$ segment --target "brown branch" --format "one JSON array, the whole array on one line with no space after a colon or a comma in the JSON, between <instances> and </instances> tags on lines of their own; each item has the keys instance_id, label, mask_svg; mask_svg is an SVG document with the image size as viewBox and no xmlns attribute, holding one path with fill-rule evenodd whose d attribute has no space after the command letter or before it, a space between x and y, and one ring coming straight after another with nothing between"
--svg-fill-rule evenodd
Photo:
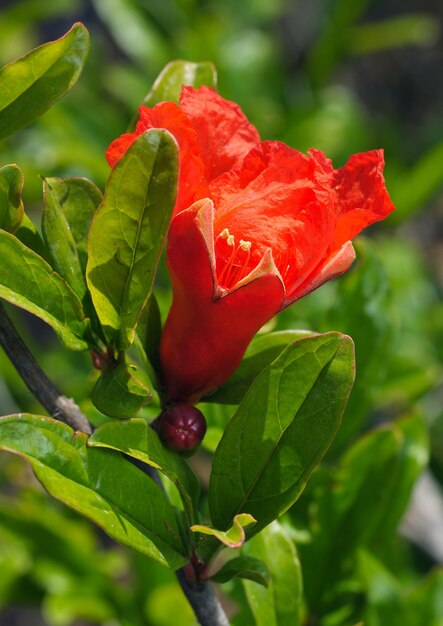
<instances>
[{"instance_id":1,"label":"brown branch","mask_svg":"<svg viewBox=\"0 0 443 626\"><path fill-rule=\"evenodd\" d=\"M21 377L31 392L52 417L67 424L77 431L81 431L90 434L92 430L92 426L73 400L64 396L47 377L21 338L7 314L2 304L0 302L0 344Z\"/></svg>"}]
</instances>

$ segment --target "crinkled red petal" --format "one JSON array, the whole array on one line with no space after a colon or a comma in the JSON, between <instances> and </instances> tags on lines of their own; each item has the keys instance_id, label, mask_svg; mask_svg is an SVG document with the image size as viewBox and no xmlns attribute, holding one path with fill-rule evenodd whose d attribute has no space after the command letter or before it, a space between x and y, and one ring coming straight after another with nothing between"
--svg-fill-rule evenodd
<instances>
[{"instance_id":1,"label":"crinkled red petal","mask_svg":"<svg viewBox=\"0 0 443 626\"><path fill-rule=\"evenodd\" d=\"M248 120L238 105L223 98L209 87L203 86L197 89L187 86L183 86L180 98L180 107L188 116L195 130L198 139L200 155L205 165L205 175L208 182L225 172L239 165L248 152L259 143L260 138L257 130Z\"/></svg>"},{"instance_id":2,"label":"crinkled red petal","mask_svg":"<svg viewBox=\"0 0 443 626\"><path fill-rule=\"evenodd\" d=\"M332 249L337 249L345 242L352 239L366 227L371 224L387 217L395 208L388 195L383 175L384 161L383 150L375 150L353 155L345 166L335 171L332 184L336 195L336 205L337 221L332 244Z\"/></svg>"}]
</instances>

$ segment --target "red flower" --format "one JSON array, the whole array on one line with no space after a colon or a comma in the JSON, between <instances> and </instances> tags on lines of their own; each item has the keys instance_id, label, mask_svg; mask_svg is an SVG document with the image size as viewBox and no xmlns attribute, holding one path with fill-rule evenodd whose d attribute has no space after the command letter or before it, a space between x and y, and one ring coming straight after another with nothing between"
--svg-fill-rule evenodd
<instances>
[{"instance_id":1,"label":"red flower","mask_svg":"<svg viewBox=\"0 0 443 626\"><path fill-rule=\"evenodd\" d=\"M168 237L167 261L173 288L173 303L163 331L160 349L165 389L172 400L194 402L226 381L238 365L251 339L263 324L284 308L350 267L355 255L351 240L365 227L386 217L394 208L387 193L383 177L383 151L376 150L352 156L344 167L336 170L321 151L311 150L305 155L279 142L260 142L258 134L237 105L227 101L207 87L183 87L179 106L169 102L161 103L151 109L140 107L140 117L135 133L124 135L112 143L107 153L108 162L113 166L138 134L155 127L166 128L176 137L180 148L180 166L178 198Z\"/></svg>"}]
</instances>

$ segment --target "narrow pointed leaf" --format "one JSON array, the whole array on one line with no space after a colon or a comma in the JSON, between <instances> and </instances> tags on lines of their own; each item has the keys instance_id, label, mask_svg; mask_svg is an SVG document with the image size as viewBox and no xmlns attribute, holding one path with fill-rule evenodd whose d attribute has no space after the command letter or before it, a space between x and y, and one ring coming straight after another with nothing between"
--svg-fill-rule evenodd
<instances>
[{"instance_id":1,"label":"narrow pointed leaf","mask_svg":"<svg viewBox=\"0 0 443 626\"><path fill-rule=\"evenodd\" d=\"M23 244L15 236L0 230L0 297L38 316L52 327L68 349L77 350L82 350L88 347L85 337L88 331L89 325L77 296L62 278L54 272L47 262Z\"/></svg>"},{"instance_id":2,"label":"narrow pointed leaf","mask_svg":"<svg viewBox=\"0 0 443 626\"><path fill-rule=\"evenodd\" d=\"M99 427L88 440L88 445L96 447L105 447L120 451L132 457L150 465L164 474L176 485L179 491L187 514L189 525L193 523L196 516L195 508L198 502L199 492L199 483L184 459L174 452L165 448L161 442L157 434L145 420L140 418L135 418L129 420L114 422L108 422Z\"/></svg>"},{"instance_id":3,"label":"narrow pointed leaf","mask_svg":"<svg viewBox=\"0 0 443 626\"><path fill-rule=\"evenodd\" d=\"M90 225L94 214L102 199L101 191L91 182L82 178L46 178L44 182L44 197L45 201L42 217L42 230L52 263L57 272L64 277L80 298L84 298L86 291L87 242Z\"/></svg>"},{"instance_id":4,"label":"narrow pointed leaf","mask_svg":"<svg viewBox=\"0 0 443 626\"><path fill-rule=\"evenodd\" d=\"M30 462L38 479L49 493L100 526L103 530L117 541L138 551L173 570L185 564L182 546L174 510L157 484L119 454L109 450L100 450L86 446L87 436L82 433L76 433L69 427L50 418L26 414L21 414L0 418L0 448L22 456Z\"/></svg>"},{"instance_id":5,"label":"narrow pointed leaf","mask_svg":"<svg viewBox=\"0 0 443 626\"><path fill-rule=\"evenodd\" d=\"M91 398L96 408L107 416L117 418L126 418L136 416L144 406L149 403L152 398L152 394L150 390L150 384L143 373L133 365L125 363L121 363L103 372L93 388Z\"/></svg>"},{"instance_id":6,"label":"narrow pointed leaf","mask_svg":"<svg viewBox=\"0 0 443 626\"><path fill-rule=\"evenodd\" d=\"M268 568L262 560L254 557L246 556L242 555L226 562L220 570L215 574L211 576L211 580L220 583L225 583L235 578L240 578L250 580L267 588L270 580L270 573Z\"/></svg>"},{"instance_id":7,"label":"narrow pointed leaf","mask_svg":"<svg viewBox=\"0 0 443 626\"><path fill-rule=\"evenodd\" d=\"M89 34L83 24L77 23L64 36L57 40L40 46L21 58L0 69L0 140L29 124L48 109L68 91L74 86L82 70L89 48Z\"/></svg>"},{"instance_id":8,"label":"narrow pointed leaf","mask_svg":"<svg viewBox=\"0 0 443 626\"><path fill-rule=\"evenodd\" d=\"M64 278L81 300L83 299L87 291L85 278L82 269L74 238L65 215L61 207L59 200L53 190L50 180L44 179L43 183L44 197L44 206L42 216L42 232L52 265L59 275Z\"/></svg>"},{"instance_id":9,"label":"narrow pointed leaf","mask_svg":"<svg viewBox=\"0 0 443 626\"><path fill-rule=\"evenodd\" d=\"M205 85L217 89L217 75L215 67L211 62L201 62L195 63L182 60L175 60L166 65L157 78L152 88L143 101L143 106L154 107L158 102L170 101L178 103L182 85L192 86L196 88ZM134 130L138 115L132 121L129 130Z\"/></svg>"},{"instance_id":10,"label":"narrow pointed leaf","mask_svg":"<svg viewBox=\"0 0 443 626\"><path fill-rule=\"evenodd\" d=\"M204 401L226 404L239 404L254 380L289 344L298 339L313 335L312 331L296 330L287 330L261 335L257 335L252 341L246 352L242 361L237 369L228 381L212 394L204 399Z\"/></svg>"},{"instance_id":11,"label":"narrow pointed leaf","mask_svg":"<svg viewBox=\"0 0 443 626\"><path fill-rule=\"evenodd\" d=\"M22 197L22 193L24 181L23 174L17 165L12 164L0 168L0 228L9 232L14 233L20 225L24 215L24 211Z\"/></svg>"},{"instance_id":12,"label":"narrow pointed leaf","mask_svg":"<svg viewBox=\"0 0 443 626\"><path fill-rule=\"evenodd\" d=\"M351 389L354 376L354 360L352 339L338 333L328 333L295 341L256 378L226 429L215 454L209 488L209 502L212 521L218 527L226 527L238 512L250 513L258 520L252 531L253 535L284 512L296 501L314 468L318 464L335 436Z\"/></svg>"},{"instance_id":13,"label":"narrow pointed leaf","mask_svg":"<svg viewBox=\"0 0 443 626\"><path fill-rule=\"evenodd\" d=\"M204 525L194 525L190 528L193 532L211 536L214 537L227 547L235 549L240 548L244 543L246 538L244 529L256 523L256 521L250 514L238 514L234 517L232 525L227 531L223 531Z\"/></svg>"},{"instance_id":14,"label":"narrow pointed leaf","mask_svg":"<svg viewBox=\"0 0 443 626\"><path fill-rule=\"evenodd\" d=\"M138 137L112 171L106 187L104 201L97 210L91 225L89 237L89 252L87 280L98 316L109 338L117 343L120 349L126 348L133 342L137 323L151 292L158 262L161 254L175 202L178 161L177 145L175 139L166 130L151 130Z\"/></svg>"},{"instance_id":15,"label":"narrow pointed leaf","mask_svg":"<svg viewBox=\"0 0 443 626\"><path fill-rule=\"evenodd\" d=\"M268 588L260 587L255 582L243 581L247 599L255 619L256 626L301 626L302 592L302 579L300 563L294 544L282 526L276 522L274 522L245 545L244 552L250 557L260 559L268 566L271 576Z\"/></svg>"}]
</instances>

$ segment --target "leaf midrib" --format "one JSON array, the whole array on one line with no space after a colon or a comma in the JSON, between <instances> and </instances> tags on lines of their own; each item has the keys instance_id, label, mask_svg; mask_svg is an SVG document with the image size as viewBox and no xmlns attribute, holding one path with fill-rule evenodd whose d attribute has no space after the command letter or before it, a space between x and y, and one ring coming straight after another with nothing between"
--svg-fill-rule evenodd
<instances>
[{"instance_id":1,"label":"leaf midrib","mask_svg":"<svg viewBox=\"0 0 443 626\"><path fill-rule=\"evenodd\" d=\"M255 479L245 492L242 500L239 504L235 512L235 514L239 513L242 509L244 505L248 500L249 496L253 491L266 469L272 456L273 456L278 445L281 439L293 422L297 413L301 410L319 377L325 368L332 362L340 348L341 344L339 344L331 357L320 370L305 396L304 400L294 415L294 418L289 423L286 428L282 430L277 440L271 449L260 469ZM314 455L310 458L314 458L320 446L316 450ZM318 362L319 361L316 353L314 355ZM278 385L280 386L281 376L280 376ZM277 416L279 415L277 409L276 411ZM302 475L306 473L305 471ZM243 483L242 476L241 478ZM277 397L278 399L278 392Z\"/></svg>"}]
</instances>

